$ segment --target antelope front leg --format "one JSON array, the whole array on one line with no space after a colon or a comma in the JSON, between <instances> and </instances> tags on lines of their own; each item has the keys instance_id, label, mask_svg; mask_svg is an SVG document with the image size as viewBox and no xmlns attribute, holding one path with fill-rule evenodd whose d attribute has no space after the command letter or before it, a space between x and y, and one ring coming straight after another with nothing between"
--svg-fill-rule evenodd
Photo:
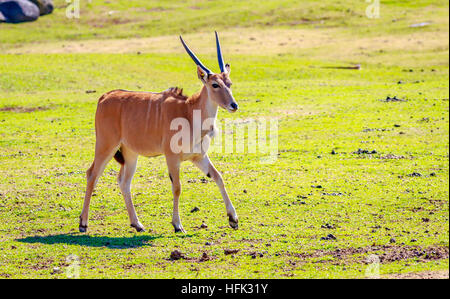
<instances>
[{"instance_id":1,"label":"antelope front leg","mask_svg":"<svg viewBox=\"0 0 450 299\"><path fill-rule=\"evenodd\" d=\"M221 175L216 169L206 154L203 159L197 160L192 161L197 167L209 177L213 179L219 188L224 202L229 220L230 226L234 229L238 229L238 218L234 207L228 195Z\"/></svg>"},{"instance_id":2,"label":"antelope front leg","mask_svg":"<svg viewBox=\"0 0 450 299\"><path fill-rule=\"evenodd\" d=\"M172 224L174 228L176 233L180 232L185 233L185 231L181 224L181 220L179 214L179 199L181 191L181 185L179 176L180 160L177 156L166 156L166 160L169 172L169 176L172 183L173 203L173 209Z\"/></svg>"}]
</instances>

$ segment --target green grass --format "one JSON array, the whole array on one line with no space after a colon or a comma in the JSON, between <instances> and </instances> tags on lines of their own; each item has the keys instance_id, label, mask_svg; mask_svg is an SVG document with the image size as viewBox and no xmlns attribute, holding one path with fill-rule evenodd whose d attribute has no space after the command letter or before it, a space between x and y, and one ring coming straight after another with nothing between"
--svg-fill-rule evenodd
<instances>
[{"instance_id":1,"label":"green grass","mask_svg":"<svg viewBox=\"0 0 450 299\"><path fill-rule=\"evenodd\" d=\"M279 155L275 164L261 164L258 155L212 153L211 158L222 173L240 219L240 230L229 229L219 191L213 182L201 183L199 171L187 163L182 166L181 218L187 235L174 234L171 227L172 195L164 158L140 158L132 189L138 216L148 231L139 235L130 228L124 203L116 182L119 165L111 161L100 180L91 204L89 234L79 234L77 228L85 189L85 172L93 158L95 140L94 119L97 98L103 93L116 88L159 91L178 84L190 94L200 88L192 63L185 54L164 51L165 43L139 55L135 53L0 54L0 235L0 277L23 278L65 278L69 254L80 256L80 277L217 278L364 278L368 255L394 252L413 253L415 248L443 250L444 254L435 258L406 254L397 260L382 258L381 275L448 269L449 223L449 95L448 38L431 43L434 37L448 36L448 3L441 1L393 1L381 3L381 19L371 20L364 16L365 2L355 5L353 1L331 1L327 3L284 1L229 1L225 2L205 1L134 1L136 7L156 10L148 13L127 7L130 1L93 2L74 24L66 20L62 8L34 23L16 25L0 24L0 51L45 44L48 50L57 42L98 39L100 50L112 38L171 36L167 43L176 42L175 34L186 32L203 41L193 46L212 69L216 69L213 35L205 24L213 22L224 33L250 30L257 40L266 30L279 29L282 37L296 32L333 34L335 41L331 44L281 50L265 44L251 55L226 52L234 41L229 37L223 41L226 59L231 62L234 95L241 108L237 114L219 113L219 119L277 118L279 122ZM380 46L372 42L381 36L392 38L392 43L414 36L425 44L424 48L398 44L394 47ZM104 12L117 10L125 13L130 22L114 24ZM327 68L362 62L360 71ZM180 250L188 259L172 261L168 258L173 250ZM429 27L411 29L409 24L435 20ZM304 22L290 26L305 15L325 23ZM339 256L332 253L339 249L345 252L357 248L368 249ZM241 41L244 54L259 46ZM384 102L387 96L403 98L404 102ZM376 150L376 154L355 154L359 149ZM235 255L224 255L224 249L240 249ZM320 240L331 232L338 240ZM356 49L347 52L332 49L345 49L349 43ZM211 261L198 261L205 251ZM390 153L401 159L385 159ZM95 20L104 27L91 27ZM414 172L421 173L421 177L408 176ZM197 207L201 210L191 214L192 207ZM198 228L203 222L209 226L205 229ZM65 1L56 1L60 8Z\"/></svg>"},{"instance_id":2,"label":"green grass","mask_svg":"<svg viewBox=\"0 0 450 299\"><path fill-rule=\"evenodd\" d=\"M155 0L130 0L80 2L80 19L67 19L66 14L68 3L64 0L54 0L56 9L53 14L39 19L39 23L30 23L17 25L1 24L0 49L10 44L16 45L31 42L45 42L51 40L72 40L147 37L195 32L210 32L215 29L222 31L232 28L251 28L255 30L271 27L294 28L351 28L351 35L378 35L381 28L384 33L405 33L409 31L408 25L424 21L443 21L448 23L448 2L443 0L435 1L424 0L382 1L379 19L368 19L365 14L367 5L366 1L333 0L319 3L312 0L301 1L283 0L267 0L263 2L256 0L243 1L237 0L220 1L178 0L173 1ZM430 30L423 27L423 31Z\"/></svg>"}]
</instances>

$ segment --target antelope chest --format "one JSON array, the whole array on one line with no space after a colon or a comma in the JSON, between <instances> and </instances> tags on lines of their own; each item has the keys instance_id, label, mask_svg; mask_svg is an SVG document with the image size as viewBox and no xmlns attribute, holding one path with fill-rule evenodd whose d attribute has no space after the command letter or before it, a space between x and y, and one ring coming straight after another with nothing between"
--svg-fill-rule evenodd
<instances>
[{"instance_id":1,"label":"antelope chest","mask_svg":"<svg viewBox=\"0 0 450 299\"><path fill-rule=\"evenodd\" d=\"M211 127L207 130L203 130L198 138L193 137L193 144L191 149L191 153L184 153L183 158L183 160L188 160L193 158L197 156L204 156L207 152L210 146L211 141L218 133L218 132L215 126L209 126Z\"/></svg>"}]
</instances>

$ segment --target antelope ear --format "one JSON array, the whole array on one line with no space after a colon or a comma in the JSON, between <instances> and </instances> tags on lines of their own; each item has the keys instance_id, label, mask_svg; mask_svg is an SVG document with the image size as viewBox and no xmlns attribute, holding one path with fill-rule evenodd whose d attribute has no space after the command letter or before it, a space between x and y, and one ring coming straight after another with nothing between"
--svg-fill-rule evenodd
<instances>
[{"instance_id":1,"label":"antelope ear","mask_svg":"<svg viewBox=\"0 0 450 299\"><path fill-rule=\"evenodd\" d=\"M197 66L197 71L198 77L202 82L206 83L208 79L208 75L209 76L200 66Z\"/></svg>"},{"instance_id":2,"label":"antelope ear","mask_svg":"<svg viewBox=\"0 0 450 299\"><path fill-rule=\"evenodd\" d=\"M230 64L227 63L225 66L225 68L228 74L230 74L231 73L231 69Z\"/></svg>"}]
</instances>

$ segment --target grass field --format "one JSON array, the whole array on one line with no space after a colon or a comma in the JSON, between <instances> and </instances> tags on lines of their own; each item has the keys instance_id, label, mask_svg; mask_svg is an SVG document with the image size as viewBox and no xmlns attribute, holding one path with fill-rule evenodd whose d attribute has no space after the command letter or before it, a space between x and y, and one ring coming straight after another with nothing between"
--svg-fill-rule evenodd
<instances>
[{"instance_id":1,"label":"grass field","mask_svg":"<svg viewBox=\"0 0 450 299\"><path fill-rule=\"evenodd\" d=\"M365 278L371 255L378 255L381 276L403 273L449 270L449 60L448 1L382 1L379 19L366 18L366 1L143 1L81 1L80 19L66 19L64 0L57 0L54 14L42 17L37 22L14 25L0 22L0 278L65 278L71 255L79 256L80 278ZM85 172L92 162L95 142L94 117L97 100L102 93L118 88L134 90L159 91L178 85L190 94L201 88L193 64L176 38L180 32L206 64L217 71L213 32L216 28L221 34L225 59L231 64L234 95L240 106L239 113L219 112L219 119L277 118L279 154L275 164L261 164L258 155L212 153L211 159L222 174L240 219L240 230L229 229L218 187L187 162L182 167L181 217L187 234L174 234L171 224L172 194L164 158L140 158L132 189L137 212L148 232L138 234L130 228L124 202L116 182L119 165L111 161L99 183L92 201L88 234L78 234L78 220L84 196ZM185 259L170 260L173 250L183 252ZM362 64L360 70L338 68ZM227 249L236 249L238 253L225 255ZM430 22L422 27L411 26L422 22ZM385 101L394 96L402 101ZM331 233L336 239L325 238Z\"/></svg>"}]
</instances>

